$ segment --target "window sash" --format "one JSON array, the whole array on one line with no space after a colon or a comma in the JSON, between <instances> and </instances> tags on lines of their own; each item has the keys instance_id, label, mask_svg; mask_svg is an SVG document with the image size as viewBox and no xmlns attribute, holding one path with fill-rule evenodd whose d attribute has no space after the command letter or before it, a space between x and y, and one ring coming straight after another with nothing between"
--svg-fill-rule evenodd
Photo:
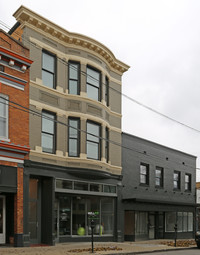
<instances>
[{"instance_id":1,"label":"window sash","mask_svg":"<svg viewBox=\"0 0 200 255\"><path fill-rule=\"evenodd\" d=\"M80 151L80 130L79 132L80 126L80 119L70 118L69 117L68 124L68 155L71 157L79 157Z\"/></svg>"},{"instance_id":2,"label":"window sash","mask_svg":"<svg viewBox=\"0 0 200 255\"><path fill-rule=\"evenodd\" d=\"M109 160L109 130L106 126L105 133L106 134L105 137L106 135L105 139L106 137L105 144L105 157L107 164Z\"/></svg>"},{"instance_id":3,"label":"window sash","mask_svg":"<svg viewBox=\"0 0 200 255\"><path fill-rule=\"evenodd\" d=\"M185 190L187 191L191 191L191 175L189 174L185 174Z\"/></svg>"},{"instance_id":4,"label":"window sash","mask_svg":"<svg viewBox=\"0 0 200 255\"><path fill-rule=\"evenodd\" d=\"M51 113L43 111L42 114L42 139L41 144L42 142L42 148L43 152L51 153L54 154L55 152L55 131L56 133L55 126L55 119L56 121L55 114L53 113Z\"/></svg>"},{"instance_id":5,"label":"window sash","mask_svg":"<svg viewBox=\"0 0 200 255\"><path fill-rule=\"evenodd\" d=\"M173 185L174 189L180 189L180 172L174 172L173 177Z\"/></svg>"},{"instance_id":6,"label":"window sash","mask_svg":"<svg viewBox=\"0 0 200 255\"><path fill-rule=\"evenodd\" d=\"M96 159L96 160L100 160L100 125L95 123L87 122L87 158Z\"/></svg>"},{"instance_id":7,"label":"window sash","mask_svg":"<svg viewBox=\"0 0 200 255\"><path fill-rule=\"evenodd\" d=\"M87 93L88 97L94 100L99 101L101 100L101 95L100 91L101 87L100 85L101 81L101 76L100 72L96 70L89 67L87 67Z\"/></svg>"},{"instance_id":8,"label":"window sash","mask_svg":"<svg viewBox=\"0 0 200 255\"><path fill-rule=\"evenodd\" d=\"M155 186L159 187L163 187L163 168L159 167L156 167L155 174Z\"/></svg>"},{"instance_id":9,"label":"window sash","mask_svg":"<svg viewBox=\"0 0 200 255\"><path fill-rule=\"evenodd\" d=\"M149 165L144 164L140 164L140 184L144 184L148 185L149 183Z\"/></svg>"},{"instance_id":10,"label":"window sash","mask_svg":"<svg viewBox=\"0 0 200 255\"><path fill-rule=\"evenodd\" d=\"M50 88L55 88L55 64L56 66L55 56L52 55L44 51L42 53L42 80L44 85Z\"/></svg>"},{"instance_id":11,"label":"window sash","mask_svg":"<svg viewBox=\"0 0 200 255\"><path fill-rule=\"evenodd\" d=\"M0 94L0 137L6 139L8 139L8 103L7 99L8 101L8 96L6 95Z\"/></svg>"},{"instance_id":12,"label":"window sash","mask_svg":"<svg viewBox=\"0 0 200 255\"><path fill-rule=\"evenodd\" d=\"M80 64L72 61L69 61L68 66L68 75L69 79L68 80L68 84L69 94L79 95L80 93Z\"/></svg>"}]
</instances>

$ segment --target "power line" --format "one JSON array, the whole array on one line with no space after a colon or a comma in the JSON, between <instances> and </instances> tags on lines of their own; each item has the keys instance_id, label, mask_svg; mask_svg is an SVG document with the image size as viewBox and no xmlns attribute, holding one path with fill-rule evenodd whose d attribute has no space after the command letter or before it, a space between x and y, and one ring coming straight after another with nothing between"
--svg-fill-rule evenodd
<instances>
[{"instance_id":1,"label":"power line","mask_svg":"<svg viewBox=\"0 0 200 255\"><path fill-rule=\"evenodd\" d=\"M60 124L73 129L77 130L77 131L85 133L86 135L90 135L101 140L103 140L110 143L120 147L127 150L135 152L146 157L155 158L162 161L165 159L150 153L147 154L146 152L137 150L138 149L132 148L131 148L122 144L109 139L104 138L100 136L95 135L86 131L82 129L71 126L70 125L60 121L51 118L47 116L30 109L15 102L5 98L0 95L0 99L4 99L3 100L7 102L3 102L0 100L0 102L1 104L8 105L13 108L26 112L26 113L34 115L41 118L44 118L51 121L57 123L55 124ZM184 164L185 167L190 167L188 168L194 169L194 167L190 165ZM170 162L171 162L182 165L182 164L177 162L177 161L170 160ZM200 169L196 168L198 170L200 170Z\"/></svg>"},{"instance_id":2,"label":"power line","mask_svg":"<svg viewBox=\"0 0 200 255\"><path fill-rule=\"evenodd\" d=\"M196 132L200 133L200 130L188 125L173 118L156 110L151 107L147 106L146 104L142 103L135 99L125 94L110 86L108 88L114 91L134 103L160 116L178 124L182 126L192 130ZM42 47L41 47L37 45L37 46L33 43L24 35L23 36L23 40L28 43L32 45L32 46L41 50L42 50ZM82 75L92 78L94 81L98 81L98 80L90 75L83 71L80 71ZM57 56L57 59L63 63L64 65L69 66L69 63L67 62L63 59ZM5 23L0 20L0 23L8 29L9 28ZM102 85L106 86L108 85L103 82L101 82ZM21 35L15 31L13 33L17 34L15 35ZM77 70L77 68L73 66L73 68Z\"/></svg>"}]
</instances>

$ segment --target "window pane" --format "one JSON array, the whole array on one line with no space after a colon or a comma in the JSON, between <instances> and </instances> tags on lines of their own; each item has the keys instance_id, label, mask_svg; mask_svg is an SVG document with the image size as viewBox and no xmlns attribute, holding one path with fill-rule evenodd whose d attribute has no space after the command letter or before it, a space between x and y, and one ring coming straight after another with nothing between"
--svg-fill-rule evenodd
<instances>
[{"instance_id":1,"label":"window pane","mask_svg":"<svg viewBox=\"0 0 200 255\"><path fill-rule=\"evenodd\" d=\"M73 235L77 235L82 236L86 234L86 216L85 218L86 212L86 199L80 196L75 196L77 197L73 197L73 211L72 230L73 231L72 233Z\"/></svg>"},{"instance_id":2,"label":"window pane","mask_svg":"<svg viewBox=\"0 0 200 255\"><path fill-rule=\"evenodd\" d=\"M75 139L69 139L69 156L78 156L78 141Z\"/></svg>"},{"instance_id":3,"label":"window pane","mask_svg":"<svg viewBox=\"0 0 200 255\"><path fill-rule=\"evenodd\" d=\"M102 185L98 184L90 184L90 191L98 192L102 192Z\"/></svg>"},{"instance_id":4,"label":"window pane","mask_svg":"<svg viewBox=\"0 0 200 255\"><path fill-rule=\"evenodd\" d=\"M156 169L156 177L157 177L161 178L161 170Z\"/></svg>"},{"instance_id":5,"label":"window pane","mask_svg":"<svg viewBox=\"0 0 200 255\"><path fill-rule=\"evenodd\" d=\"M99 142L100 128L99 126L91 123L87 123L87 134L88 132L87 136L87 140L93 141L95 142ZM91 134L93 135L90 135Z\"/></svg>"},{"instance_id":6,"label":"window pane","mask_svg":"<svg viewBox=\"0 0 200 255\"><path fill-rule=\"evenodd\" d=\"M87 202L87 214L88 216L88 212L94 212L98 214L95 218L94 221L95 225L94 230L94 235L102 235L103 231L103 227L104 226L100 225L100 199L97 197L90 197ZM91 235L91 220L89 215L87 218L87 226L88 232L87 234Z\"/></svg>"},{"instance_id":7,"label":"window pane","mask_svg":"<svg viewBox=\"0 0 200 255\"><path fill-rule=\"evenodd\" d=\"M78 127L78 120L69 120L69 137L72 138L77 138L78 136L78 129L77 131Z\"/></svg>"},{"instance_id":8,"label":"window pane","mask_svg":"<svg viewBox=\"0 0 200 255\"><path fill-rule=\"evenodd\" d=\"M70 80L69 83L69 93L75 95L79 94L78 93L78 82L73 80Z\"/></svg>"},{"instance_id":9,"label":"window pane","mask_svg":"<svg viewBox=\"0 0 200 255\"><path fill-rule=\"evenodd\" d=\"M6 119L1 117L0 118L0 137L6 137Z\"/></svg>"},{"instance_id":10,"label":"window pane","mask_svg":"<svg viewBox=\"0 0 200 255\"><path fill-rule=\"evenodd\" d=\"M155 182L156 186L161 186L161 180L158 178L156 178L156 184Z\"/></svg>"},{"instance_id":11,"label":"window pane","mask_svg":"<svg viewBox=\"0 0 200 255\"><path fill-rule=\"evenodd\" d=\"M8 103L7 102L7 101L2 98L0 98L0 117L6 117L6 108Z\"/></svg>"},{"instance_id":12,"label":"window pane","mask_svg":"<svg viewBox=\"0 0 200 255\"><path fill-rule=\"evenodd\" d=\"M71 79L78 80L78 66L79 65L70 63L69 66L69 78Z\"/></svg>"},{"instance_id":13,"label":"window pane","mask_svg":"<svg viewBox=\"0 0 200 255\"><path fill-rule=\"evenodd\" d=\"M42 70L42 78L43 84L50 88L53 88L54 86L54 75L51 73L47 72L44 70Z\"/></svg>"},{"instance_id":14,"label":"window pane","mask_svg":"<svg viewBox=\"0 0 200 255\"><path fill-rule=\"evenodd\" d=\"M64 180L56 180L56 188L65 189L72 189L72 181Z\"/></svg>"},{"instance_id":15,"label":"window pane","mask_svg":"<svg viewBox=\"0 0 200 255\"><path fill-rule=\"evenodd\" d=\"M74 189L77 190L83 190L88 191L88 183L80 182L74 182Z\"/></svg>"},{"instance_id":16,"label":"window pane","mask_svg":"<svg viewBox=\"0 0 200 255\"><path fill-rule=\"evenodd\" d=\"M184 231L183 230L183 221L182 212L178 212L177 215L177 230L180 232Z\"/></svg>"},{"instance_id":17,"label":"window pane","mask_svg":"<svg viewBox=\"0 0 200 255\"><path fill-rule=\"evenodd\" d=\"M165 217L166 217L165 228L167 232L174 232L174 228L176 221L176 212L166 212Z\"/></svg>"},{"instance_id":18,"label":"window pane","mask_svg":"<svg viewBox=\"0 0 200 255\"><path fill-rule=\"evenodd\" d=\"M102 198L101 201L101 225L103 228L102 234L104 235L109 234L113 234L114 228L114 200L111 198Z\"/></svg>"},{"instance_id":19,"label":"window pane","mask_svg":"<svg viewBox=\"0 0 200 255\"><path fill-rule=\"evenodd\" d=\"M193 213L189 212L188 215L188 231L193 231Z\"/></svg>"},{"instance_id":20,"label":"window pane","mask_svg":"<svg viewBox=\"0 0 200 255\"><path fill-rule=\"evenodd\" d=\"M146 175L140 175L140 183L146 184Z\"/></svg>"},{"instance_id":21,"label":"window pane","mask_svg":"<svg viewBox=\"0 0 200 255\"><path fill-rule=\"evenodd\" d=\"M187 228L188 222L187 223L188 218L187 220L188 216L188 213L187 212L183 212L183 232L187 232Z\"/></svg>"},{"instance_id":22,"label":"window pane","mask_svg":"<svg viewBox=\"0 0 200 255\"><path fill-rule=\"evenodd\" d=\"M60 206L59 215L59 235L68 235L72 234L70 232L71 212L71 201L70 197L64 196L60 197L59 198L59 208Z\"/></svg>"},{"instance_id":23,"label":"window pane","mask_svg":"<svg viewBox=\"0 0 200 255\"><path fill-rule=\"evenodd\" d=\"M147 166L141 165L140 166L140 173L146 175L147 173Z\"/></svg>"},{"instance_id":24,"label":"window pane","mask_svg":"<svg viewBox=\"0 0 200 255\"><path fill-rule=\"evenodd\" d=\"M174 188L177 189L178 189L178 185L177 181L174 181Z\"/></svg>"},{"instance_id":25,"label":"window pane","mask_svg":"<svg viewBox=\"0 0 200 255\"><path fill-rule=\"evenodd\" d=\"M43 60L42 58L43 62L43 69L48 70L50 72L54 73L55 58L52 56L43 52Z\"/></svg>"},{"instance_id":26,"label":"window pane","mask_svg":"<svg viewBox=\"0 0 200 255\"><path fill-rule=\"evenodd\" d=\"M41 114L45 117L43 118L42 119L42 131L53 134L54 132L54 122L55 116L47 113L42 112L44 113ZM45 118L46 116L47 118L47 119Z\"/></svg>"},{"instance_id":27,"label":"window pane","mask_svg":"<svg viewBox=\"0 0 200 255\"><path fill-rule=\"evenodd\" d=\"M100 75L100 73L96 71L89 68L87 68L87 83L91 84L96 87L99 87Z\"/></svg>"},{"instance_id":28,"label":"window pane","mask_svg":"<svg viewBox=\"0 0 200 255\"><path fill-rule=\"evenodd\" d=\"M87 93L88 97L94 100L98 101L99 99L99 89L88 84L87 85Z\"/></svg>"},{"instance_id":29,"label":"window pane","mask_svg":"<svg viewBox=\"0 0 200 255\"><path fill-rule=\"evenodd\" d=\"M87 145L87 157L90 158L95 159L99 159L99 154L98 156L99 152L99 145L95 143L89 142L88 140Z\"/></svg>"},{"instance_id":30,"label":"window pane","mask_svg":"<svg viewBox=\"0 0 200 255\"><path fill-rule=\"evenodd\" d=\"M53 153L53 136L48 134L43 133L42 136L42 147L44 152Z\"/></svg>"}]
</instances>

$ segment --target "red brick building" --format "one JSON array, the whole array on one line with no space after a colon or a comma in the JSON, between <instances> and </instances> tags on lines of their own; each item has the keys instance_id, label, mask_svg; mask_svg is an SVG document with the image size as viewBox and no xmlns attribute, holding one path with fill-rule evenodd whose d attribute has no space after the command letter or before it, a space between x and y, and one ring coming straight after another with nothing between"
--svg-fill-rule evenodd
<instances>
[{"instance_id":1,"label":"red brick building","mask_svg":"<svg viewBox=\"0 0 200 255\"><path fill-rule=\"evenodd\" d=\"M23 246L23 167L24 159L27 159L30 151L29 144L29 72L29 68L32 62L29 58L29 50L20 42L14 39L4 31L0 29L0 244L8 243L14 241L14 246Z\"/></svg>"}]
</instances>

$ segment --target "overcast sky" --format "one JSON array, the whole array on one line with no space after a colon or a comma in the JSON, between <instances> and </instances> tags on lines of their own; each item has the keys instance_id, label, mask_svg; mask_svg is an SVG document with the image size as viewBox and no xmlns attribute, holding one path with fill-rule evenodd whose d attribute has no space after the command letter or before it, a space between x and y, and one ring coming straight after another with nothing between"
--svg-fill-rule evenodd
<instances>
[{"instance_id":1,"label":"overcast sky","mask_svg":"<svg viewBox=\"0 0 200 255\"><path fill-rule=\"evenodd\" d=\"M90 0L59 0L55 1L39 0L0 0L0 18L8 27L12 27L16 21L12 15L21 4L71 32L80 33L98 40L110 49L117 58L131 67L123 76L123 93L148 106L176 120L199 130L199 133L158 115L123 97L123 116L122 127L123 131L199 157L200 153L200 33L200 0ZM196 167L200 167L200 162L198 158ZM5 29L0 22L0 27Z\"/></svg>"}]
</instances>

